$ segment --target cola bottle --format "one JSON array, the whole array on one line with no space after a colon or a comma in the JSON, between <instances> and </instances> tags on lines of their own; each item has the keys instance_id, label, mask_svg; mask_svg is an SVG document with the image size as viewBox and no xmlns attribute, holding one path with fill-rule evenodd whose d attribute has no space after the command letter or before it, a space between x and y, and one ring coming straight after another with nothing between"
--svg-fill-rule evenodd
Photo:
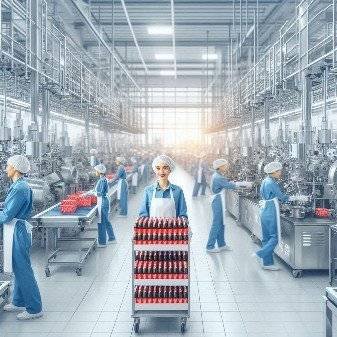
<instances>
[{"instance_id":1,"label":"cola bottle","mask_svg":"<svg viewBox=\"0 0 337 337\"><path fill-rule=\"evenodd\" d=\"M173 303L178 303L178 287L174 287L173 292Z\"/></svg>"}]
</instances>

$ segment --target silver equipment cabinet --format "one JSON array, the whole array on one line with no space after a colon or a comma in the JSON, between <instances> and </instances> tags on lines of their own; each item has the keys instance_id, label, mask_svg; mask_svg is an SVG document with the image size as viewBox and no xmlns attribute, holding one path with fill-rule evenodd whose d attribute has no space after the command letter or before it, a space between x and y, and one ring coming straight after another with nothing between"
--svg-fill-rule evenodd
<instances>
[{"instance_id":1,"label":"silver equipment cabinet","mask_svg":"<svg viewBox=\"0 0 337 337\"><path fill-rule=\"evenodd\" d=\"M337 225L332 225L334 226L330 226L329 233L329 275L330 285L333 285L334 283L337 279L336 268L337 270Z\"/></svg>"},{"instance_id":2,"label":"silver equipment cabinet","mask_svg":"<svg viewBox=\"0 0 337 337\"><path fill-rule=\"evenodd\" d=\"M325 337L337 337L337 288L329 287L327 288L326 289L325 304L326 328L326 332Z\"/></svg>"},{"instance_id":3,"label":"silver equipment cabinet","mask_svg":"<svg viewBox=\"0 0 337 337\"><path fill-rule=\"evenodd\" d=\"M133 326L135 333L139 333L140 323L140 318L157 317L175 317L180 318L180 327L181 333L185 333L187 320L190 316L190 243L191 235L189 230L189 235L188 244L135 244L132 240L132 249L133 253L132 264L132 316L134 320ZM178 252L180 251L187 252L188 277L184 279L135 279L135 264L137 252L156 252ZM137 286L183 286L187 287L188 296L187 299L187 303L136 303L135 290Z\"/></svg>"}]
</instances>

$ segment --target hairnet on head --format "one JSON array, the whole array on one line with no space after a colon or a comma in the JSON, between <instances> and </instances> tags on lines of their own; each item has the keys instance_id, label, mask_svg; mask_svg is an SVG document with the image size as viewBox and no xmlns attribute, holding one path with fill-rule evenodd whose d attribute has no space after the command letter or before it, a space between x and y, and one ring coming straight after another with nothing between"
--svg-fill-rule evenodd
<instances>
[{"instance_id":1,"label":"hairnet on head","mask_svg":"<svg viewBox=\"0 0 337 337\"><path fill-rule=\"evenodd\" d=\"M106 173L106 169L105 165L101 164L99 164L94 167L94 168L97 172L101 174L105 174Z\"/></svg>"},{"instance_id":2,"label":"hairnet on head","mask_svg":"<svg viewBox=\"0 0 337 337\"><path fill-rule=\"evenodd\" d=\"M131 156L131 162L133 163L137 163L137 158L133 156L132 158Z\"/></svg>"},{"instance_id":3,"label":"hairnet on head","mask_svg":"<svg viewBox=\"0 0 337 337\"><path fill-rule=\"evenodd\" d=\"M27 157L23 155L14 155L8 159L7 163L13 166L15 170L19 171L20 173L25 174L29 172L30 170L30 163Z\"/></svg>"},{"instance_id":4,"label":"hairnet on head","mask_svg":"<svg viewBox=\"0 0 337 337\"><path fill-rule=\"evenodd\" d=\"M116 157L116 161L121 163L125 163L125 158L121 156L117 156L119 157Z\"/></svg>"},{"instance_id":5,"label":"hairnet on head","mask_svg":"<svg viewBox=\"0 0 337 337\"><path fill-rule=\"evenodd\" d=\"M91 155L94 155L98 153L97 149L91 149L90 152Z\"/></svg>"},{"instance_id":6,"label":"hairnet on head","mask_svg":"<svg viewBox=\"0 0 337 337\"><path fill-rule=\"evenodd\" d=\"M165 155L159 155L154 159L152 163L152 167L154 171L156 170L156 166L161 163L163 163L169 166L172 173L175 167L175 163L174 162L169 156Z\"/></svg>"},{"instance_id":7,"label":"hairnet on head","mask_svg":"<svg viewBox=\"0 0 337 337\"><path fill-rule=\"evenodd\" d=\"M213 161L213 169L216 170L220 168L220 167L224 165L228 165L228 161L225 159L221 158L219 159L215 159L217 160Z\"/></svg>"},{"instance_id":8,"label":"hairnet on head","mask_svg":"<svg viewBox=\"0 0 337 337\"><path fill-rule=\"evenodd\" d=\"M280 162L274 161L275 162L271 162L266 165L265 164L264 171L266 174L270 174L280 170L282 170L282 164Z\"/></svg>"}]
</instances>

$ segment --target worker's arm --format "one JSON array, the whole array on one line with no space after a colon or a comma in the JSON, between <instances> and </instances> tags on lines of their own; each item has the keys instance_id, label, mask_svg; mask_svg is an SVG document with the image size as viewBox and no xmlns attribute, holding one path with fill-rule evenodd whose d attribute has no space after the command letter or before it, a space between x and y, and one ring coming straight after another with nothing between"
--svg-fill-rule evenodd
<instances>
[{"instance_id":1,"label":"worker's arm","mask_svg":"<svg viewBox=\"0 0 337 337\"><path fill-rule=\"evenodd\" d=\"M274 192L276 196L279 200L280 201L284 203L289 201L289 196L282 192L280 187L279 184L275 183L274 186Z\"/></svg>"},{"instance_id":2,"label":"worker's arm","mask_svg":"<svg viewBox=\"0 0 337 337\"><path fill-rule=\"evenodd\" d=\"M178 205L176 205L177 215L177 217L184 217L188 218L187 213L187 208L185 199L184 194L182 190L180 190L178 198Z\"/></svg>"},{"instance_id":3,"label":"worker's arm","mask_svg":"<svg viewBox=\"0 0 337 337\"><path fill-rule=\"evenodd\" d=\"M222 192L220 191L224 189L229 190L234 190L236 187L235 183L231 181L230 181L225 177L221 176L223 177L218 177L214 178L213 183L213 192L215 193L217 193Z\"/></svg>"},{"instance_id":4,"label":"worker's arm","mask_svg":"<svg viewBox=\"0 0 337 337\"><path fill-rule=\"evenodd\" d=\"M144 191L143 198L141 204L141 206L139 212L139 216L144 217L149 217L149 201L148 190L147 187Z\"/></svg>"},{"instance_id":5,"label":"worker's arm","mask_svg":"<svg viewBox=\"0 0 337 337\"><path fill-rule=\"evenodd\" d=\"M26 191L22 189L17 189L13 188L7 197L4 205L4 209L0 212L0 225L7 223L11 221L15 218L22 207L27 200Z\"/></svg>"}]
</instances>

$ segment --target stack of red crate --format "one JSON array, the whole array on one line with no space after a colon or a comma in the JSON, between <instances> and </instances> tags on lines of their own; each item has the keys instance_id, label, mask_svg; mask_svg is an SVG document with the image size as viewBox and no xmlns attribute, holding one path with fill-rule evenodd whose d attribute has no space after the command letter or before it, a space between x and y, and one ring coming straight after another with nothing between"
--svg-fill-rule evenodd
<instances>
[{"instance_id":1,"label":"stack of red crate","mask_svg":"<svg viewBox=\"0 0 337 337\"><path fill-rule=\"evenodd\" d=\"M168 303L173 304L177 304L188 303L188 286L136 286L134 295L136 304L140 304L161 303L167 304Z\"/></svg>"},{"instance_id":2,"label":"stack of red crate","mask_svg":"<svg viewBox=\"0 0 337 337\"><path fill-rule=\"evenodd\" d=\"M78 208L85 207L90 207L96 204L97 204L97 197L92 195L83 195L83 192L78 192L68 196L67 198L61 201L60 207L61 213L66 214L71 214L75 213Z\"/></svg>"},{"instance_id":3,"label":"stack of red crate","mask_svg":"<svg viewBox=\"0 0 337 337\"><path fill-rule=\"evenodd\" d=\"M188 227L188 223L187 219L182 217L176 218L168 218L146 217L142 217L137 220L135 225L134 232L134 243L137 244L188 244L189 231Z\"/></svg>"}]
</instances>

